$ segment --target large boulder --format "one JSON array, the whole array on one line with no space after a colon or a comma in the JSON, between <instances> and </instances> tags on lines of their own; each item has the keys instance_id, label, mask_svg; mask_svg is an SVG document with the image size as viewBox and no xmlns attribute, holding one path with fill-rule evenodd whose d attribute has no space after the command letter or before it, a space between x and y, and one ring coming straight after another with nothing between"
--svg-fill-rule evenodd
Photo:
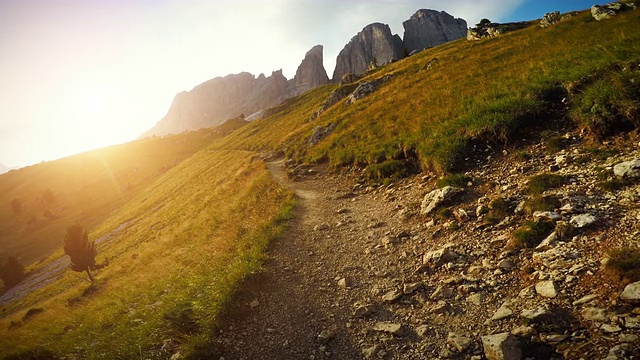
<instances>
[{"instance_id":1,"label":"large boulder","mask_svg":"<svg viewBox=\"0 0 640 360\"><path fill-rule=\"evenodd\" d=\"M406 52L410 53L414 51L436 46L450 41L465 37L467 30L467 24L465 20L459 18L455 18L446 12L424 9L419 10L403 23L404 31L403 41Z\"/></svg>"},{"instance_id":2,"label":"large boulder","mask_svg":"<svg viewBox=\"0 0 640 360\"><path fill-rule=\"evenodd\" d=\"M316 45L306 53L305 57L297 69L296 73L290 84L290 95L294 96L301 94L314 88L329 83L329 79L323 64L323 45Z\"/></svg>"},{"instance_id":3,"label":"large boulder","mask_svg":"<svg viewBox=\"0 0 640 360\"><path fill-rule=\"evenodd\" d=\"M360 74L366 72L369 67L372 63L377 66L404 58L404 52L403 43L398 35L393 35L388 25L380 23L374 23L365 27L362 31L355 35L339 54L336 60L336 67L333 74L333 81L340 81L345 74L349 73Z\"/></svg>"}]
</instances>

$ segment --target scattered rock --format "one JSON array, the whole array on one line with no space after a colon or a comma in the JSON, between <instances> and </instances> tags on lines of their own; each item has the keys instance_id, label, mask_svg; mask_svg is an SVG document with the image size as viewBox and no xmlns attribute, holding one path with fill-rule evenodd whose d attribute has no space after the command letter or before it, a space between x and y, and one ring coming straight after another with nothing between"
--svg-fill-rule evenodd
<instances>
[{"instance_id":1,"label":"scattered rock","mask_svg":"<svg viewBox=\"0 0 640 360\"><path fill-rule=\"evenodd\" d=\"M543 297L548 298L553 298L557 296L557 291L556 286L554 281L550 280L545 280L547 281L541 281L536 284L535 289L537 294Z\"/></svg>"},{"instance_id":2,"label":"scattered rock","mask_svg":"<svg viewBox=\"0 0 640 360\"><path fill-rule=\"evenodd\" d=\"M454 260L458 257L458 254L451 250L450 246L446 246L441 249L429 252L423 255L423 264L432 266L433 267L439 267L445 264Z\"/></svg>"},{"instance_id":3,"label":"scattered rock","mask_svg":"<svg viewBox=\"0 0 640 360\"><path fill-rule=\"evenodd\" d=\"M469 337L462 336L453 332L449 332L447 338L447 344L448 344L453 347L459 352L461 353L466 351L472 343L472 341Z\"/></svg>"},{"instance_id":4,"label":"scattered rock","mask_svg":"<svg viewBox=\"0 0 640 360\"><path fill-rule=\"evenodd\" d=\"M491 318L492 321L495 321L511 317L513 315L513 311L510 309L509 304L508 302L505 302L501 307L497 309L497 310Z\"/></svg>"},{"instance_id":5,"label":"scattered rock","mask_svg":"<svg viewBox=\"0 0 640 360\"><path fill-rule=\"evenodd\" d=\"M423 199L421 206L421 215L428 215L432 213L438 206L444 202L449 200L462 191L462 189L450 186L446 186L442 188L434 190L427 194Z\"/></svg>"},{"instance_id":6,"label":"scattered rock","mask_svg":"<svg viewBox=\"0 0 640 360\"><path fill-rule=\"evenodd\" d=\"M370 94L376 90L385 82L389 80L392 77L388 75L385 77L361 83L358 86L348 97L346 101L346 105L350 105Z\"/></svg>"},{"instance_id":7,"label":"scattered rock","mask_svg":"<svg viewBox=\"0 0 640 360\"><path fill-rule=\"evenodd\" d=\"M403 292L398 290L392 290L383 295L382 298L383 302L393 302L399 299L403 294Z\"/></svg>"},{"instance_id":8,"label":"scattered rock","mask_svg":"<svg viewBox=\"0 0 640 360\"><path fill-rule=\"evenodd\" d=\"M622 178L635 178L640 177L640 159L635 159L630 161L620 163L615 165L613 169L615 175Z\"/></svg>"},{"instance_id":9,"label":"scattered rock","mask_svg":"<svg viewBox=\"0 0 640 360\"><path fill-rule=\"evenodd\" d=\"M376 310L376 306L372 304L365 304L363 305L358 305L355 307L353 315L356 317L361 318L369 315L375 312Z\"/></svg>"},{"instance_id":10,"label":"scattered rock","mask_svg":"<svg viewBox=\"0 0 640 360\"><path fill-rule=\"evenodd\" d=\"M582 317L587 320L599 322L605 323L604 322L608 321L609 318L606 309L591 307L587 308L584 308L581 312Z\"/></svg>"},{"instance_id":11,"label":"scattered rock","mask_svg":"<svg viewBox=\"0 0 640 360\"><path fill-rule=\"evenodd\" d=\"M401 336L404 334L404 330L401 324L389 322L378 322L373 325L373 330L382 332L389 333L395 336Z\"/></svg>"},{"instance_id":12,"label":"scattered rock","mask_svg":"<svg viewBox=\"0 0 640 360\"><path fill-rule=\"evenodd\" d=\"M601 325L600 329L607 333L616 333L622 331L622 329L620 326L616 325L606 324L602 324L604 325Z\"/></svg>"},{"instance_id":13,"label":"scattered rock","mask_svg":"<svg viewBox=\"0 0 640 360\"><path fill-rule=\"evenodd\" d=\"M578 229L587 227L591 225L596 222L596 217L590 214L581 214L575 216L571 218L570 222L569 222L573 227Z\"/></svg>"},{"instance_id":14,"label":"scattered rock","mask_svg":"<svg viewBox=\"0 0 640 360\"><path fill-rule=\"evenodd\" d=\"M260 304L258 300L257 299L253 301L249 304L250 308L255 308L259 306Z\"/></svg>"},{"instance_id":15,"label":"scattered rock","mask_svg":"<svg viewBox=\"0 0 640 360\"><path fill-rule=\"evenodd\" d=\"M632 283L626 286L621 295L620 294L620 299L626 302L633 304L640 304L640 281L638 282Z\"/></svg>"},{"instance_id":16,"label":"scattered rock","mask_svg":"<svg viewBox=\"0 0 640 360\"><path fill-rule=\"evenodd\" d=\"M322 330L319 335L318 333L317 340L319 343L324 345L331 341L335 336L335 332L331 330Z\"/></svg>"},{"instance_id":17,"label":"scattered rock","mask_svg":"<svg viewBox=\"0 0 640 360\"><path fill-rule=\"evenodd\" d=\"M375 345L362 349L362 353L364 358L367 359L373 359L378 356L377 355L380 350L380 345Z\"/></svg>"},{"instance_id":18,"label":"scattered rock","mask_svg":"<svg viewBox=\"0 0 640 360\"><path fill-rule=\"evenodd\" d=\"M515 336L508 332L484 336L482 336L482 342L485 356L487 360L518 360L522 359L522 350L520 344Z\"/></svg>"},{"instance_id":19,"label":"scattered rock","mask_svg":"<svg viewBox=\"0 0 640 360\"><path fill-rule=\"evenodd\" d=\"M352 285L352 283L350 279L344 278L340 278L342 279L338 280L338 286L342 288L350 288Z\"/></svg>"},{"instance_id":20,"label":"scattered rock","mask_svg":"<svg viewBox=\"0 0 640 360\"><path fill-rule=\"evenodd\" d=\"M403 285L403 292L405 295L409 295L411 294L421 287L422 287L423 283L419 282L416 283L406 284Z\"/></svg>"},{"instance_id":21,"label":"scattered rock","mask_svg":"<svg viewBox=\"0 0 640 360\"><path fill-rule=\"evenodd\" d=\"M545 14L541 20L540 25L540 27L545 28L554 24L560 21L561 20L560 13L559 11L556 11Z\"/></svg>"}]
</instances>

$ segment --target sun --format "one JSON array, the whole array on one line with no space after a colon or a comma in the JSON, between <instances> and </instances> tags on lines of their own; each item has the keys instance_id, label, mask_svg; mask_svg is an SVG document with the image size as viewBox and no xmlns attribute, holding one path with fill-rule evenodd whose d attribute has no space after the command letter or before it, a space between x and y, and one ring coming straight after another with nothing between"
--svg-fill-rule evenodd
<instances>
[{"instance_id":1,"label":"sun","mask_svg":"<svg viewBox=\"0 0 640 360\"><path fill-rule=\"evenodd\" d=\"M105 99L103 95L96 93L84 93L79 98L79 103L80 111L85 114L89 115L93 115L98 114L104 111L105 105Z\"/></svg>"}]
</instances>

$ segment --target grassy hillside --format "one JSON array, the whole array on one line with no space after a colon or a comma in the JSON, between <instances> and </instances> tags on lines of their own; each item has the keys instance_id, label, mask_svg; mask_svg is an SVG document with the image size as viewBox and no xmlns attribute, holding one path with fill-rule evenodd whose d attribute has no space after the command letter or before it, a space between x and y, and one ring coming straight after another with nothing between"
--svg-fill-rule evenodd
<instances>
[{"instance_id":1,"label":"grassy hillside","mask_svg":"<svg viewBox=\"0 0 640 360\"><path fill-rule=\"evenodd\" d=\"M308 121L311 115L337 85L317 89L294 100L278 114L250 125L235 134L228 145L248 149L284 151L302 161L328 160L333 166L376 164L395 159L415 160L423 170L453 171L464 165L470 148L476 141L506 144L513 134L532 124L547 126L564 118L571 119L595 137L604 135L612 124L627 130L628 123L639 125L638 104L638 64L640 60L639 33L640 18L637 10L603 22L594 21L589 12L584 12L548 28L541 28L537 25L496 38L477 42L461 40L430 49L376 71L361 81L365 81L391 75L391 79L375 92L352 105L340 102L313 121ZM309 146L308 140L318 126L335 126L335 130L317 146Z\"/></svg>"},{"instance_id":2,"label":"grassy hillside","mask_svg":"<svg viewBox=\"0 0 640 360\"><path fill-rule=\"evenodd\" d=\"M26 266L49 255L61 246L66 228L74 222L80 222L91 230L150 184L158 179L168 170L243 124L233 120L219 128L162 138L150 138L94 151L17 170L0 176L0 261L9 256L15 256ZM14 211L12 204L15 200L20 203L20 211Z\"/></svg>"},{"instance_id":3,"label":"grassy hillside","mask_svg":"<svg viewBox=\"0 0 640 360\"><path fill-rule=\"evenodd\" d=\"M283 230L286 219L292 216L293 197L271 181L262 161L256 160L258 152L280 152L301 162L327 161L335 168L352 165L367 167L374 177L394 176L414 169L454 171L473 162L473 146L479 143L505 145L517 135L538 136L536 131L559 125L580 127L597 141L611 132L631 129L640 124L640 9L597 23L585 12L546 29L535 26L480 42L455 41L423 52L372 72L360 82L391 76L377 91L349 106L342 100L312 121L310 117L339 85L326 85L283 103L270 117L242 126L200 132L162 139L151 139L48 163L0 176L0 225L3 251L8 255L18 254L25 259L37 259L59 248L63 230L76 220L89 228L91 240L113 235L99 247L98 260L110 258L110 265L97 273L98 286L89 288L80 275L67 270L59 280L0 308L0 355L43 351L75 358L168 358L178 350L194 355L212 340L217 316L240 280L260 268L265 246ZM327 136L313 145L308 141L320 126L329 129ZM21 213L14 214L9 203L16 198L23 204ZM33 215L37 225L28 225ZM44 220L46 210L53 215Z\"/></svg>"}]
</instances>

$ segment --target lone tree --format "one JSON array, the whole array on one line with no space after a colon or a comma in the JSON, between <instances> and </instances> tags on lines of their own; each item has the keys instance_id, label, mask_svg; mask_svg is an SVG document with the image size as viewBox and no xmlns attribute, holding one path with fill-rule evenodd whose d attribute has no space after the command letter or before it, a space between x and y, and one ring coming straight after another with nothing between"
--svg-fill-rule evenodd
<instances>
[{"instance_id":1,"label":"lone tree","mask_svg":"<svg viewBox=\"0 0 640 360\"><path fill-rule=\"evenodd\" d=\"M96 249L95 242L89 241L86 229L78 224L68 227L63 247L65 254L69 256L71 261L70 268L75 271L80 272L85 271L92 285L94 284L94 279L90 271L97 268L95 258L97 252Z\"/></svg>"},{"instance_id":2,"label":"lone tree","mask_svg":"<svg viewBox=\"0 0 640 360\"><path fill-rule=\"evenodd\" d=\"M22 281L25 277L24 268L16 258L13 256L8 258L6 262L0 265L0 278L3 282L6 290L16 285Z\"/></svg>"}]
</instances>

